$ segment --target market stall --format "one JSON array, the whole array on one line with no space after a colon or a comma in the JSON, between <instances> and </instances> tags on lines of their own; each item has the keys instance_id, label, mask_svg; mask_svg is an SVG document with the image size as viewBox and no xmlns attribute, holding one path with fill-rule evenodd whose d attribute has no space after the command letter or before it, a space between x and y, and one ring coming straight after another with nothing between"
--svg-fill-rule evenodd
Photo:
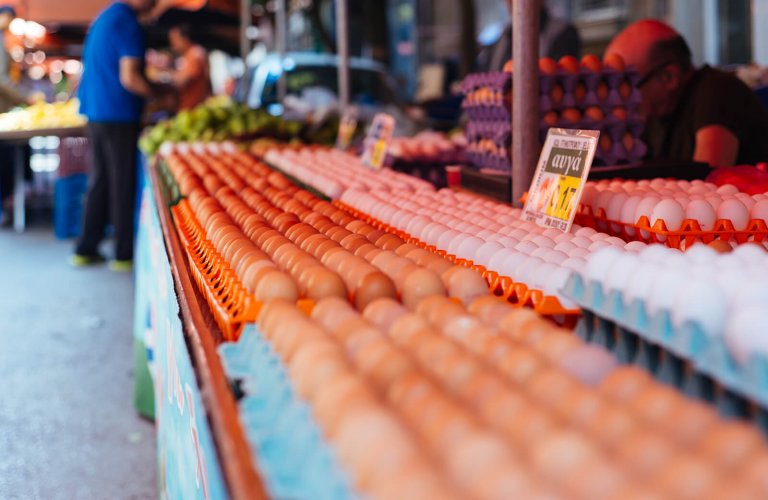
<instances>
[{"instance_id":1,"label":"market stall","mask_svg":"<svg viewBox=\"0 0 768 500\"><path fill-rule=\"evenodd\" d=\"M152 140L153 158L145 200L138 266L145 285L137 287L144 312L170 302L169 327L157 313L146 312L137 319L154 360L156 400L173 401L171 379L185 380L194 428L177 441L165 437L167 409L158 415L162 464L198 442L197 461L176 464L165 484L172 495L248 498L724 498L760 498L768 493L763 471L767 463L764 324L760 310L768 289L753 277L768 270L768 198L725 183L706 182L689 171L681 178L620 179L633 170L604 170L605 180L579 178L578 195L559 206L557 189L532 190L523 209L460 189L437 189L431 183L394 170L371 168L369 157L312 143L167 140L162 134ZM642 150L635 116L637 75L617 61L567 60L548 68L526 44L535 39L530 8L516 16L515 64L504 72L473 76L465 81L465 108L473 121L466 153L476 162L493 161L507 173L507 201L516 200L545 176L534 175L540 142L553 124L604 130L609 141L576 134L609 164L634 158ZM497 137L510 151L492 144L504 121L508 134ZM628 115L606 117L602 107L624 110ZM375 153L379 136L368 137Z\"/></svg>"}]
</instances>

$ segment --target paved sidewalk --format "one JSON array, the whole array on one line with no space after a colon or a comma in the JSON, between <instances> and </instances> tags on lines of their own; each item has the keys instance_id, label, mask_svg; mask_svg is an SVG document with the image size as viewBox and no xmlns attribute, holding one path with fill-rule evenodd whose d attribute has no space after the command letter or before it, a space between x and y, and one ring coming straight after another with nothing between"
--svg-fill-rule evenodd
<instances>
[{"instance_id":1,"label":"paved sidewalk","mask_svg":"<svg viewBox=\"0 0 768 500\"><path fill-rule=\"evenodd\" d=\"M132 404L132 325L133 287L131 275L111 273L105 265L90 269L71 269L67 262L73 243L55 240L50 227L37 227L19 235L7 229L0 230L0 499L13 499L151 499L156 497L156 474L154 425L136 416Z\"/></svg>"}]
</instances>

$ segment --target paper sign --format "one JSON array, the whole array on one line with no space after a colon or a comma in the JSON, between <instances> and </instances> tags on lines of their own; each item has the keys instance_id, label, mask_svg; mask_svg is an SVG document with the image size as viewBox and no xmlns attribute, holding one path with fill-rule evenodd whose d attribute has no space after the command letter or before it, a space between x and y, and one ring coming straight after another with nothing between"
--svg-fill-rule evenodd
<instances>
[{"instance_id":1,"label":"paper sign","mask_svg":"<svg viewBox=\"0 0 768 500\"><path fill-rule=\"evenodd\" d=\"M390 115L383 113L378 113L374 118L364 142L363 149L362 162L366 165L375 169L379 169L383 166L386 155L395 127L395 119Z\"/></svg>"},{"instance_id":2,"label":"paper sign","mask_svg":"<svg viewBox=\"0 0 768 500\"><path fill-rule=\"evenodd\" d=\"M336 148L342 150L348 149L351 143L358 126L358 113L356 108L350 107L345 110L340 120L336 143Z\"/></svg>"},{"instance_id":3,"label":"paper sign","mask_svg":"<svg viewBox=\"0 0 768 500\"><path fill-rule=\"evenodd\" d=\"M566 232L570 230L587 177L593 161L600 133L594 130L571 130L556 128L551 128L548 133L525 204L522 217L527 220L535 222L540 226L556 228Z\"/></svg>"}]
</instances>

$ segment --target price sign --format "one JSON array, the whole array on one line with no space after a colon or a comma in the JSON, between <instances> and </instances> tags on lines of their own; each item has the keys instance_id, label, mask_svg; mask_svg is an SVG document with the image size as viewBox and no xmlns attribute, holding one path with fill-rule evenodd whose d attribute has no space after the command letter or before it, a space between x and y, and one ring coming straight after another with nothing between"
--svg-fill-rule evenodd
<instances>
[{"instance_id":1,"label":"price sign","mask_svg":"<svg viewBox=\"0 0 768 500\"><path fill-rule=\"evenodd\" d=\"M383 166L389 144L393 134L395 126L395 119L390 115L379 112L374 118L364 142L362 158L362 162L372 168L379 169Z\"/></svg>"},{"instance_id":2,"label":"price sign","mask_svg":"<svg viewBox=\"0 0 768 500\"><path fill-rule=\"evenodd\" d=\"M571 130L552 128L548 133L528 195L523 211L523 218L543 226L556 228L566 232L570 230L582 192L583 185L586 181L598 143L600 131L588 130Z\"/></svg>"},{"instance_id":3,"label":"price sign","mask_svg":"<svg viewBox=\"0 0 768 500\"><path fill-rule=\"evenodd\" d=\"M340 120L336 143L336 148L342 150L348 149L351 143L358 126L358 114L357 109L353 107L349 107L344 112Z\"/></svg>"}]
</instances>

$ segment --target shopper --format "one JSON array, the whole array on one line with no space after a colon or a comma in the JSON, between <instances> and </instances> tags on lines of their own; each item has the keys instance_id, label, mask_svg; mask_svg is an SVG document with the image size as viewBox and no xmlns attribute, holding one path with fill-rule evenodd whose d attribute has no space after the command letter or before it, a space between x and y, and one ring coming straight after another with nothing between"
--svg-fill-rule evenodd
<instances>
[{"instance_id":1,"label":"shopper","mask_svg":"<svg viewBox=\"0 0 768 500\"><path fill-rule=\"evenodd\" d=\"M627 64L634 65L641 75L638 85L642 95L641 111L647 118L646 137L651 157L675 161L699 161L715 166L730 166L736 164L752 164L768 160L768 115L752 91L736 77L705 65L698 69L693 66L689 47L683 37L672 28L658 20L643 20L630 25L613 40L606 51L606 55L615 54L622 56Z\"/></svg>"},{"instance_id":2,"label":"shopper","mask_svg":"<svg viewBox=\"0 0 768 500\"><path fill-rule=\"evenodd\" d=\"M179 25L170 29L168 36L171 49L179 57L177 61L177 70L173 76L173 83L178 93L179 104L177 109L182 110L193 108L201 103L211 95L211 87L208 55L205 49L192 41L190 25Z\"/></svg>"},{"instance_id":3,"label":"shopper","mask_svg":"<svg viewBox=\"0 0 768 500\"><path fill-rule=\"evenodd\" d=\"M8 5L0 5L0 56L0 113L8 111L13 107L27 103L28 99L16 89L10 76L11 59L6 48L6 33L11 23L16 16L14 8ZM2 214L0 214L0 226L7 227L11 225L11 218L15 177L15 157L15 146L0 145L0 205ZM25 158L29 156L25 150Z\"/></svg>"},{"instance_id":4,"label":"shopper","mask_svg":"<svg viewBox=\"0 0 768 500\"><path fill-rule=\"evenodd\" d=\"M93 163L89 189L86 201L83 227L72 260L72 265L81 266L104 261L97 250L110 220L115 231L115 253L111 268L118 271L129 271L132 267L134 229L133 225L136 177L137 144L144 100L158 94L144 74L144 37L138 18L140 14L150 12L156 0L122 0L111 4L98 15L87 33L84 51L84 70L79 92L81 111L88 119L88 133Z\"/></svg>"}]
</instances>

